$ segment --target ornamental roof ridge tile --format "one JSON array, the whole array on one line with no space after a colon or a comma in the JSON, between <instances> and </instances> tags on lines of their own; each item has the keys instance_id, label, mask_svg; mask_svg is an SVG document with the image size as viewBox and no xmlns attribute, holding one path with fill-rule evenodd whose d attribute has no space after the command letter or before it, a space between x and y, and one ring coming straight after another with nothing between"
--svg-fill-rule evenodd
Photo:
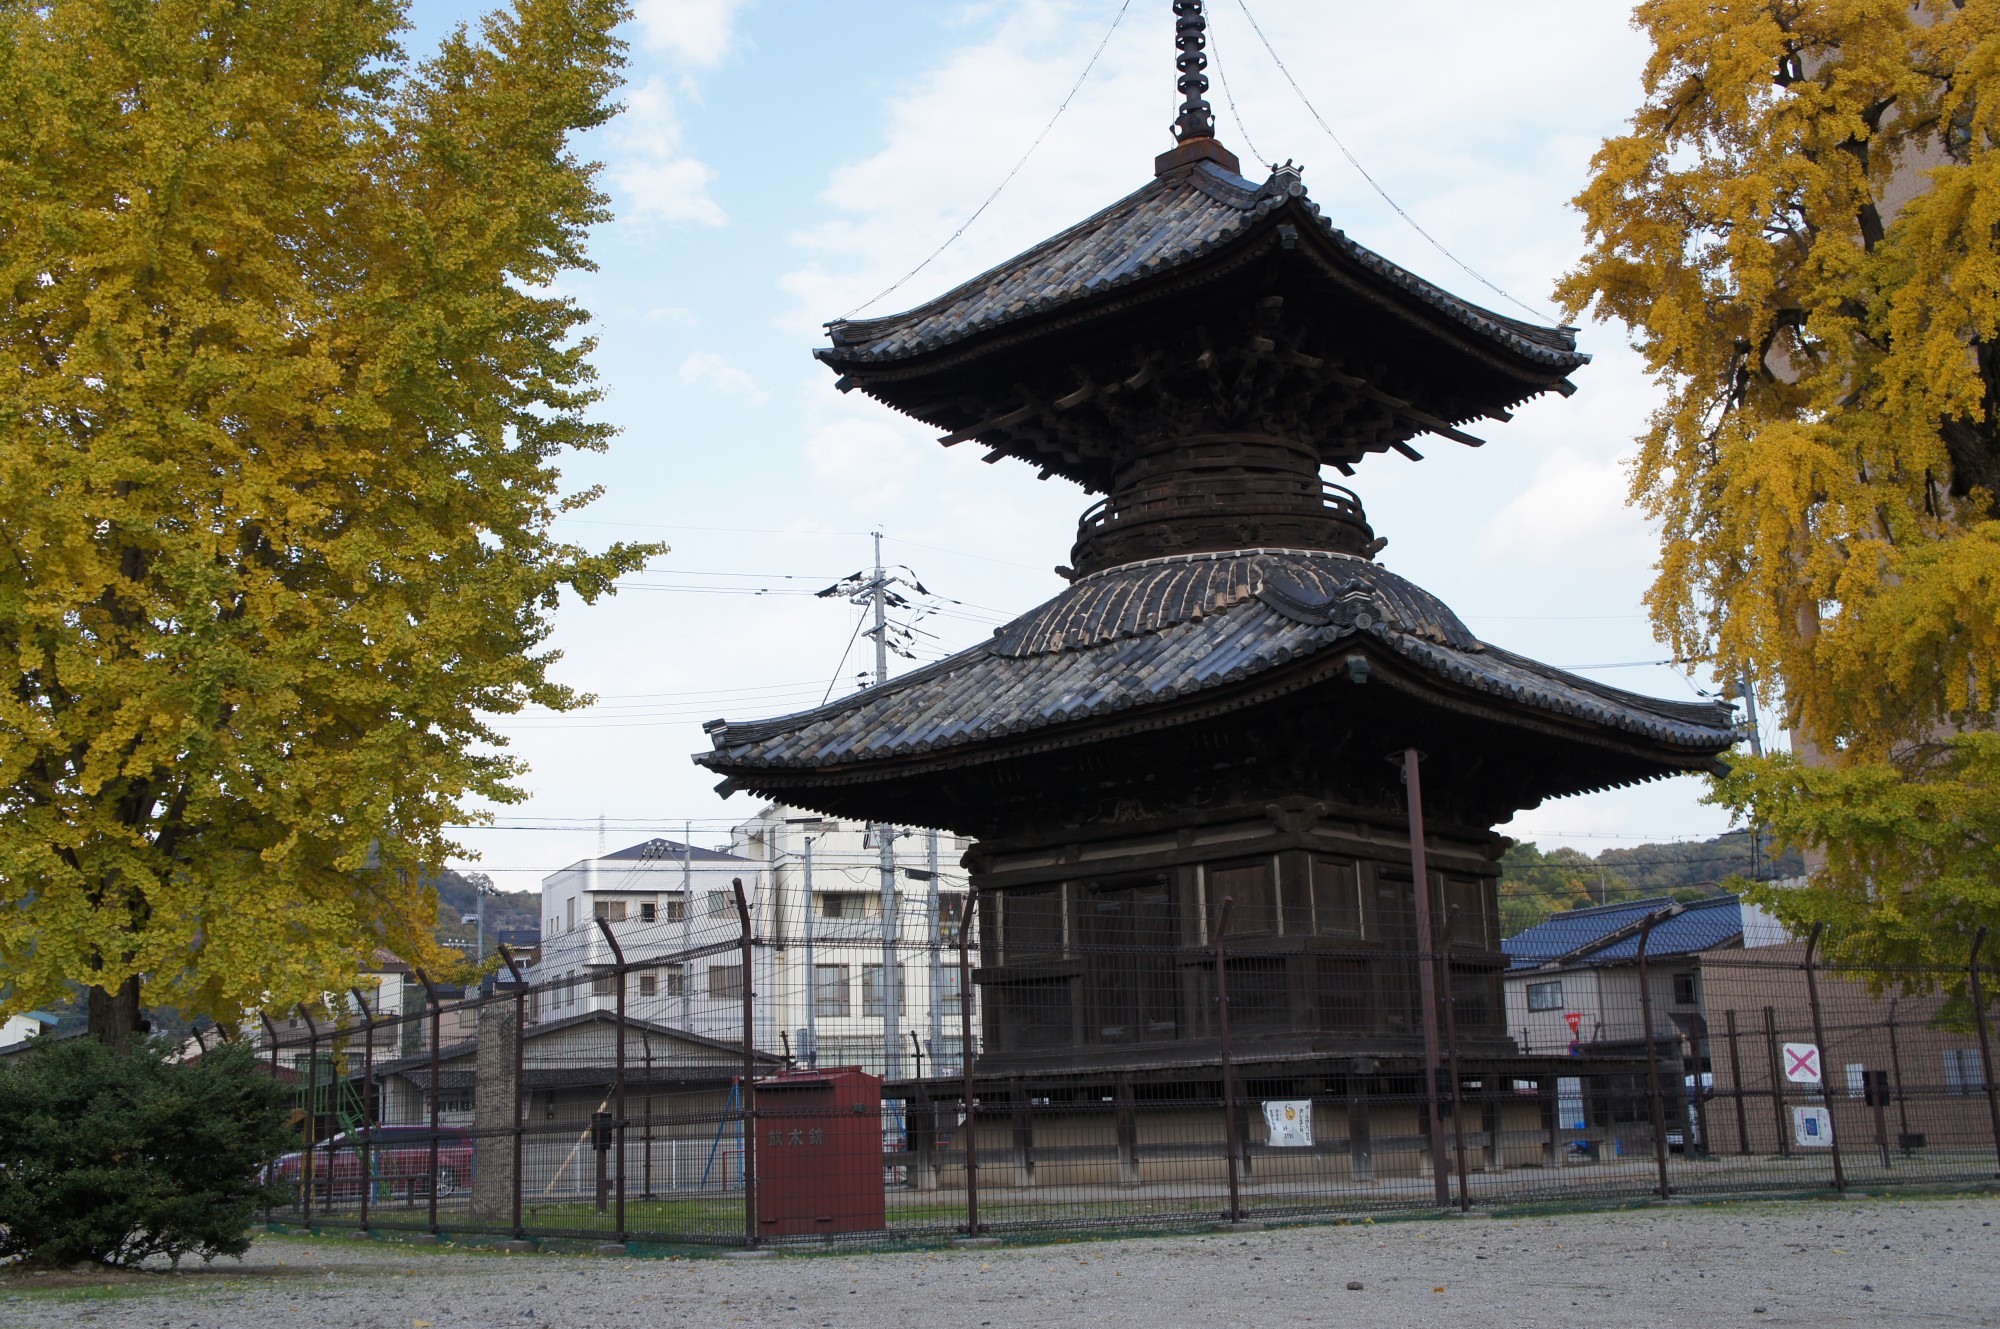
<instances>
[{"instance_id":1,"label":"ornamental roof ridge tile","mask_svg":"<svg viewBox=\"0 0 2000 1329\"><path fill-rule=\"evenodd\" d=\"M1455 321L1537 363L1566 370L1588 362L1589 356L1575 349L1574 328L1536 325L1474 305L1359 244L1328 220L1293 171L1278 170L1262 187L1207 160L1152 180L1054 236L907 311L865 320L835 319L826 325L833 344L814 351L824 361L854 364L894 360L936 350L1019 319L1127 285L1206 256L1282 208L1293 205L1351 261Z\"/></svg>"}]
</instances>

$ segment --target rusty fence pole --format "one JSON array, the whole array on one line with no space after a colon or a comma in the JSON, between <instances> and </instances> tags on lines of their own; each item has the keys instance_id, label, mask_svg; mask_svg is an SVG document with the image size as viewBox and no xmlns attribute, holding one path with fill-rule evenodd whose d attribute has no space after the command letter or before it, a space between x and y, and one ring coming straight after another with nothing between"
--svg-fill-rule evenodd
<instances>
[{"instance_id":1,"label":"rusty fence pole","mask_svg":"<svg viewBox=\"0 0 2000 1329\"><path fill-rule=\"evenodd\" d=\"M1660 1199L1665 1200L1672 1198L1669 1180L1663 1092L1659 1074L1656 1033L1654 1026L1648 960L1648 950L1651 932L1667 911L1655 911L1642 920L1637 949L1638 977L1641 998L1643 1033L1646 1055L1650 1117Z\"/></svg>"},{"instance_id":2,"label":"rusty fence pole","mask_svg":"<svg viewBox=\"0 0 2000 1329\"><path fill-rule=\"evenodd\" d=\"M616 1031L615 1038L613 1102L613 1141L616 1152L614 1168L615 1207L615 1243L626 1243L626 1158L627 1124L626 1069L626 991L628 979L625 957L608 920L598 915L595 921L614 958L616 990L614 1001ZM749 974L746 958L745 980L747 987Z\"/></svg>"},{"instance_id":3,"label":"rusty fence pole","mask_svg":"<svg viewBox=\"0 0 2000 1329\"><path fill-rule=\"evenodd\" d=\"M1771 1085L1770 1092L1778 1152L1782 1158L1791 1156L1791 1138L1783 1096L1786 1081L1783 1073L1774 1006L1767 1005L1762 1009Z\"/></svg>"},{"instance_id":4,"label":"rusty fence pole","mask_svg":"<svg viewBox=\"0 0 2000 1329\"><path fill-rule=\"evenodd\" d=\"M1896 1016L1899 999L1891 999L1887 1021L1888 1042L1891 1060L1892 1084L1893 1097L1898 1110L1899 1132L1898 1146L1900 1150L1910 1133L1906 1098L1901 1064L1897 1021Z\"/></svg>"},{"instance_id":5,"label":"rusty fence pole","mask_svg":"<svg viewBox=\"0 0 2000 1329\"><path fill-rule=\"evenodd\" d=\"M1418 951L1417 964L1424 1056L1424 1090L1433 1179L1434 1202L1439 1209L1450 1206L1448 1173L1438 1094L1440 1072L1438 1016L1429 878L1424 840L1423 805L1419 767L1422 757L1416 748L1408 748L1402 755L1409 828L1411 865Z\"/></svg>"},{"instance_id":6,"label":"rusty fence pole","mask_svg":"<svg viewBox=\"0 0 2000 1329\"><path fill-rule=\"evenodd\" d=\"M319 1031L308 1010L302 1003L295 1007L308 1030L308 1071L305 1101L306 1106L304 1148L301 1155L302 1194L302 1222L309 1230L312 1222L313 1191L318 1179L318 1160L315 1152L318 1141L318 1080L319 1060L318 1047Z\"/></svg>"},{"instance_id":7,"label":"rusty fence pole","mask_svg":"<svg viewBox=\"0 0 2000 1329\"><path fill-rule=\"evenodd\" d=\"M751 919L741 878L733 878L732 888L741 930L742 990L742 1033L743 1065L740 1109L742 1124L746 1247L755 1249L759 1242L756 1153L758 1124L755 1079L753 953L753 939ZM894 974L884 974L885 984L894 982Z\"/></svg>"},{"instance_id":8,"label":"rusty fence pole","mask_svg":"<svg viewBox=\"0 0 2000 1329\"><path fill-rule=\"evenodd\" d=\"M522 1223L523 1194L525 1186L523 1171L523 1149L526 1112L524 1078L526 1023L527 984L508 944L503 942L498 945L499 953L513 980L516 1029L514 1039L514 1074L515 1096L512 1115L512 1148L511 1227L513 1239L518 1241L527 1239Z\"/></svg>"},{"instance_id":9,"label":"rusty fence pole","mask_svg":"<svg viewBox=\"0 0 2000 1329\"><path fill-rule=\"evenodd\" d=\"M1747 1126L1747 1113L1740 1056L1738 1021L1736 1009L1732 1008L1725 1012L1726 1033L1729 1051L1736 1124L1739 1140L1739 1153L1749 1156L1751 1149Z\"/></svg>"},{"instance_id":10,"label":"rusty fence pole","mask_svg":"<svg viewBox=\"0 0 2000 1329\"><path fill-rule=\"evenodd\" d=\"M1220 1067L1222 1083L1229 1204L1226 1217L1229 1222L1239 1222L1242 1218L1238 1153L1236 1100L1230 1042L1229 1005L1227 989L1225 936L1234 896L1225 895L1220 902L1212 941L1216 982Z\"/></svg>"},{"instance_id":11,"label":"rusty fence pole","mask_svg":"<svg viewBox=\"0 0 2000 1329\"><path fill-rule=\"evenodd\" d=\"M1815 1043L1818 1049L1821 1100L1827 1115L1830 1151L1836 1191L1845 1193L1846 1185L1839 1131L1834 1121L1833 1106L1834 1098L1829 1079L1830 1065L1823 1024L1816 972L1817 947L1824 929L1824 923L1815 923L1809 936L1804 964Z\"/></svg>"},{"instance_id":12,"label":"rusty fence pole","mask_svg":"<svg viewBox=\"0 0 2000 1329\"><path fill-rule=\"evenodd\" d=\"M438 1231L438 1209L441 1087L440 1083L441 1011L435 986L424 971L417 969L416 974L426 993L429 1024L429 1076L428 1149L427 1224L429 1232L435 1235Z\"/></svg>"},{"instance_id":13,"label":"rusty fence pole","mask_svg":"<svg viewBox=\"0 0 2000 1329\"><path fill-rule=\"evenodd\" d=\"M265 1030L269 1048L269 1073L275 1082L279 1080L279 1037L276 1027L266 1012L259 1010L259 1018ZM269 1191L266 1193L265 1214L267 1225L271 1222L272 1210Z\"/></svg>"},{"instance_id":14,"label":"rusty fence pole","mask_svg":"<svg viewBox=\"0 0 2000 1329\"><path fill-rule=\"evenodd\" d=\"M971 973L969 945L977 905L977 884L969 883L960 918L958 943L959 965L962 1094L964 1107L963 1135L966 1175L967 1217L966 1236L975 1238L981 1235L978 1207L978 1169L976 1139L977 1130L972 1019L970 1007Z\"/></svg>"},{"instance_id":15,"label":"rusty fence pole","mask_svg":"<svg viewBox=\"0 0 2000 1329\"><path fill-rule=\"evenodd\" d=\"M370 1094L373 1087L373 1061L376 1023L373 1012L359 988L355 987L349 990L364 1021L364 1071L361 1092L361 1140L358 1158L359 1210L359 1230L366 1232L369 1226L369 1211L373 1188L372 1159L373 1114L370 1104Z\"/></svg>"},{"instance_id":16,"label":"rusty fence pole","mask_svg":"<svg viewBox=\"0 0 2000 1329\"><path fill-rule=\"evenodd\" d=\"M1980 953L1988 930L1983 925L1976 933L1970 952L1968 965L1969 991L1973 1007L1981 1052L1982 1077L1996 1155L1996 1164L2000 1164L2000 1087L1996 1087L1994 1063L1980 971Z\"/></svg>"},{"instance_id":17,"label":"rusty fence pole","mask_svg":"<svg viewBox=\"0 0 2000 1329\"><path fill-rule=\"evenodd\" d=\"M1455 1015L1456 997L1451 975L1451 952L1458 909L1454 906L1446 910L1440 943L1439 986L1443 994L1444 1034L1451 1088L1451 1098L1459 1193L1460 1212L1469 1212L1469 1182L1462 1109L1463 1085L1459 1064L1458 1039Z\"/></svg>"}]
</instances>

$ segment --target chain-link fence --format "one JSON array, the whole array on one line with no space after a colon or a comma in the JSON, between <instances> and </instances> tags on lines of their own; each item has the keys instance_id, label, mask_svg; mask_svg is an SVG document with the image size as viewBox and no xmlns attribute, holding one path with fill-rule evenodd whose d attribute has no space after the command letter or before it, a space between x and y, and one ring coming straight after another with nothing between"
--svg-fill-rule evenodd
<instances>
[{"instance_id":1,"label":"chain-link fence","mask_svg":"<svg viewBox=\"0 0 2000 1329\"><path fill-rule=\"evenodd\" d=\"M1826 968L1812 939L1663 953L1653 931L1672 911L1651 913L1585 958L1524 962L1442 900L1428 937L1367 928L1333 908L1291 917L1249 905L1155 935L1142 889L1092 895L1088 911L1044 919L1030 897L956 911L884 940L878 923L851 954L825 938L810 960L755 934L741 895L682 946L629 954L635 930L594 919L603 955L585 970L456 1000L417 976L404 1010L375 1011L365 994L262 1026L270 1066L296 1086L302 1147L275 1165L293 1200L272 1219L310 1225L689 1247L824 1242L930 1242L964 1236L1121 1230L1652 1195L1755 1194L1992 1180L2000 1171L2000 1119L1979 956L1933 971L1856 972Z\"/></svg>"}]
</instances>

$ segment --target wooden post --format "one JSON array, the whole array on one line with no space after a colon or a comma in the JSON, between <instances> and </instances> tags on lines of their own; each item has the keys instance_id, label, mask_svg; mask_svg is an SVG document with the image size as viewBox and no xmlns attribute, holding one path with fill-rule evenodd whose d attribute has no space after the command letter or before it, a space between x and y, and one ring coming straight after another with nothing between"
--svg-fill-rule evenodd
<instances>
[{"instance_id":1,"label":"wooden post","mask_svg":"<svg viewBox=\"0 0 2000 1329\"><path fill-rule=\"evenodd\" d=\"M1413 747L1403 753L1418 951L1417 962L1424 1055L1424 1090L1432 1167L1434 1204L1441 1209L1450 1205L1449 1179L1439 1102L1439 1036L1430 893L1424 838L1420 771L1421 754Z\"/></svg>"}]
</instances>

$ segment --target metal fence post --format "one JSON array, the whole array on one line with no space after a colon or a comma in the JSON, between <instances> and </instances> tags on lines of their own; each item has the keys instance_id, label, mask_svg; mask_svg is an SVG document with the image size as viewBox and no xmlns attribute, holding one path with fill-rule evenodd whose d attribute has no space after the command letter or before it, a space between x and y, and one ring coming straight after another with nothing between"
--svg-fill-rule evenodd
<instances>
[{"instance_id":1,"label":"metal fence post","mask_svg":"<svg viewBox=\"0 0 2000 1329\"><path fill-rule=\"evenodd\" d=\"M1838 1130L1832 1109L1834 1099L1829 1079L1829 1063L1816 976L1816 952L1824 927L1824 923L1815 923L1809 936L1804 964L1815 1042L1819 1053L1821 1098L1826 1110L1829 1135L1829 1146L1836 1190L1845 1193L1846 1183Z\"/></svg>"},{"instance_id":2,"label":"metal fence post","mask_svg":"<svg viewBox=\"0 0 2000 1329\"><path fill-rule=\"evenodd\" d=\"M523 1170L523 1138L525 1126L524 1091L527 984L508 944L503 942L498 945L499 953L513 980L515 1009L514 1067L515 1101L513 1107L511 1224L513 1239L525 1240L522 1218L523 1193L525 1185Z\"/></svg>"},{"instance_id":3,"label":"metal fence post","mask_svg":"<svg viewBox=\"0 0 2000 1329\"><path fill-rule=\"evenodd\" d=\"M1725 1012L1726 1031L1729 1051L1736 1124L1739 1137L1739 1153L1748 1155L1751 1151L1747 1128L1747 1113L1740 1057L1739 1034L1736 1009L1732 1008Z\"/></svg>"},{"instance_id":4,"label":"metal fence post","mask_svg":"<svg viewBox=\"0 0 2000 1329\"><path fill-rule=\"evenodd\" d=\"M1469 1182L1462 1113L1463 1083L1460 1073L1455 1010L1455 986L1451 980L1451 951L1458 909L1454 906L1446 910L1440 942L1438 966L1439 987L1443 995L1444 1034L1451 1087L1451 1099L1459 1192L1460 1212L1469 1212Z\"/></svg>"},{"instance_id":5,"label":"metal fence post","mask_svg":"<svg viewBox=\"0 0 2000 1329\"><path fill-rule=\"evenodd\" d=\"M973 1036L970 1002L971 989L969 945L977 904L977 884L969 883L959 924L959 966L962 1092L964 1108L963 1137L966 1174L967 1218L966 1236L975 1238L981 1235L978 1207L977 1110L975 1094Z\"/></svg>"},{"instance_id":6,"label":"metal fence post","mask_svg":"<svg viewBox=\"0 0 2000 1329\"><path fill-rule=\"evenodd\" d=\"M1659 1074L1648 961L1648 949L1651 931L1666 911L1655 911L1642 920L1637 949L1638 979L1640 990L1650 1106L1650 1116L1660 1199L1670 1199L1663 1093Z\"/></svg>"},{"instance_id":7,"label":"metal fence post","mask_svg":"<svg viewBox=\"0 0 2000 1329\"><path fill-rule=\"evenodd\" d=\"M1242 1221L1238 1152L1236 1099L1231 1052L1225 940L1233 896L1225 895L1220 902L1212 941L1216 982L1220 1067L1222 1083L1229 1204L1226 1216L1229 1222Z\"/></svg>"},{"instance_id":8,"label":"metal fence post","mask_svg":"<svg viewBox=\"0 0 2000 1329\"><path fill-rule=\"evenodd\" d=\"M441 1087L440 1083L441 1011L435 986L424 971L416 970L416 975L425 990L428 1007L430 1044L429 1065L429 1119L427 1221L428 1229L434 1236L438 1230L438 1202Z\"/></svg>"},{"instance_id":9,"label":"metal fence post","mask_svg":"<svg viewBox=\"0 0 2000 1329\"><path fill-rule=\"evenodd\" d=\"M1424 1056L1424 1087L1433 1176L1434 1202L1439 1209L1450 1206L1448 1171L1438 1098L1439 1062L1439 1034L1429 878L1424 841L1420 766L1421 754L1413 747L1402 754L1407 806L1418 952L1417 962Z\"/></svg>"},{"instance_id":10,"label":"metal fence post","mask_svg":"<svg viewBox=\"0 0 2000 1329\"><path fill-rule=\"evenodd\" d=\"M308 1071L305 1104L304 1148L301 1154L301 1187L302 1221L307 1228L311 1228L313 1192L318 1172L315 1148L318 1141L318 1029L306 1007L300 1003L296 1008L308 1031Z\"/></svg>"},{"instance_id":11,"label":"metal fence post","mask_svg":"<svg viewBox=\"0 0 2000 1329\"><path fill-rule=\"evenodd\" d=\"M626 1066L626 990L628 982L625 957L608 920L600 915L594 919L614 957L616 990L615 995L614 1115L615 1241L623 1245L626 1240L626 1153L627 1131ZM746 959L745 980L747 989L749 972Z\"/></svg>"},{"instance_id":12,"label":"metal fence post","mask_svg":"<svg viewBox=\"0 0 2000 1329\"><path fill-rule=\"evenodd\" d=\"M276 1027L266 1012L259 1010L259 1018L265 1030L269 1048L269 1073L274 1082L279 1080L279 1037ZM267 1225L271 1220L272 1208L269 1190L266 1194L265 1214Z\"/></svg>"},{"instance_id":13,"label":"metal fence post","mask_svg":"<svg viewBox=\"0 0 2000 1329\"><path fill-rule=\"evenodd\" d=\"M733 878L732 887L741 929L743 1080L740 1101L743 1124L743 1169L745 1192L745 1224L746 1246L754 1249L759 1243L756 1155L758 1130L755 1079L753 951L751 919L741 878ZM893 983L893 975L885 975L884 983Z\"/></svg>"},{"instance_id":14,"label":"metal fence post","mask_svg":"<svg viewBox=\"0 0 2000 1329\"><path fill-rule=\"evenodd\" d=\"M1771 1086L1770 1092L1778 1152L1781 1157L1791 1157L1791 1142L1783 1098L1785 1079L1783 1074L1774 1007L1767 1004L1763 1009L1764 1029Z\"/></svg>"},{"instance_id":15,"label":"metal fence post","mask_svg":"<svg viewBox=\"0 0 2000 1329\"><path fill-rule=\"evenodd\" d=\"M1993 1056L1980 973L1980 952L1988 930L1983 925L1976 933L1969 956L1969 991L1974 1011L1982 1060L1982 1076L1996 1155L1996 1163L2000 1163L2000 1087L1996 1087Z\"/></svg>"},{"instance_id":16,"label":"metal fence post","mask_svg":"<svg viewBox=\"0 0 2000 1329\"><path fill-rule=\"evenodd\" d=\"M1898 1111L1899 1131L1899 1150L1910 1133L1907 1104L1900 1058L1900 1049L1896 1016L1899 999L1892 999L1887 1019L1889 1048L1891 1060L1893 1095Z\"/></svg>"},{"instance_id":17,"label":"metal fence post","mask_svg":"<svg viewBox=\"0 0 2000 1329\"><path fill-rule=\"evenodd\" d=\"M372 1157L373 1113L370 1107L370 1094L373 1084L373 1060L375 1037L375 1017L360 989L356 987L349 989L364 1020L364 1073L361 1094L362 1115L360 1148L358 1161L359 1201L359 1229L365 1233L369 1225L369 1210L373 1188Z\"/></svg>"}]
</instances>

